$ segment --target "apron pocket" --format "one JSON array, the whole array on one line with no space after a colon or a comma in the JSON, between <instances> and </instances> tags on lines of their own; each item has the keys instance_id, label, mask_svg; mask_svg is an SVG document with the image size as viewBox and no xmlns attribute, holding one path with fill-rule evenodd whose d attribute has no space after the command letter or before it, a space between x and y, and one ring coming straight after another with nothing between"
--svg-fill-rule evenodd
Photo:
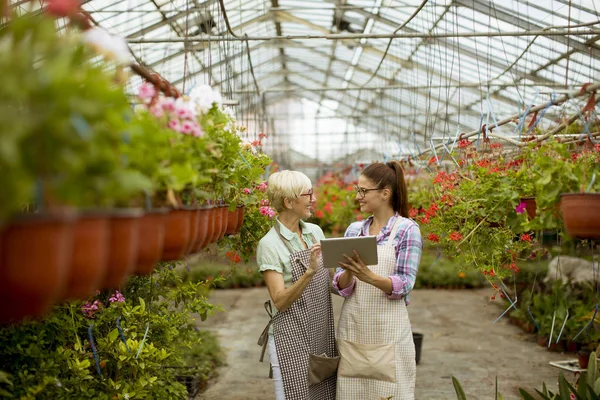
<instances>
[{"instance_id":1,"label":"apron pocket","mask_svg":"<svg viewBox=\"0 0 600 400\"><path fill-rule=\"evenodd\" d=\"M365 344L360 344L340 339L337 344L340 355L340 360L338 370L338 376L345 377L375 379L383 381L396 382L396 375L395 344L377 344L373 345Z\"/></svg>"},{"instance_id":2,"label":"apron pocket","mask_svg":"<svg viewBox=\"0 0 600 400\"><path fill-rule=\"evenodd\" d=\"M332 376L336 373L340 359L340 356L332 357L328 357L324 355L319 355L309 354L309 361L308 382L310 387L319 383Z\"/></svg>"}]
</instances>

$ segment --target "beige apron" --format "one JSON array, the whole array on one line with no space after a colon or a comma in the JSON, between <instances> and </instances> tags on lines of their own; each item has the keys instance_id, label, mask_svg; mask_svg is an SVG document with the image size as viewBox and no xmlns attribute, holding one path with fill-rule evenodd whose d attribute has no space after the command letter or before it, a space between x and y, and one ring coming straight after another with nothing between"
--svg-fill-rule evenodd
<instances>
[{"instance_id":1,"label":"beige apron","mask_svg":"<svg viewBox=\"0 0 600 400\"><path fill-rule=\"evenodd\" d=\"M330 289L330 279L328 270L322 267L313 277L300 297L285 311L272 315L270 301L264 305L272 319L261 335L258 342L263 348L260 361L262 362L268 338L269 325L272 324L277 356L282 374L284 390L286 400L334 400L336 391L336 370L339 359L335 342L334 320ZM294 252L289 243L280 233L276 223L275 228L281 239L290 251L290 258L292 273L292 281L296 282L305 272L310 262L310 249Z\"/></svg>"},{"instance_id":2,"label":"beige apron","mask_svg":"<svg viewBox=\"0 0 600 400\"><path fill-rule=\"evenodd\" d=\"M390 397L394 400L413 400L416 374L415 352L410 323L404 299L391 300L378 288L357 280L353 294L344 301L337 331L338 347L341 358L338 369L337 400L378 400ZM398 218L386 242L378 246L378 265L368 266L375 274L382 276L394 275L396 268L396 255L392 243L398 231L402 217Z\"/></svg>"}]
</instances>

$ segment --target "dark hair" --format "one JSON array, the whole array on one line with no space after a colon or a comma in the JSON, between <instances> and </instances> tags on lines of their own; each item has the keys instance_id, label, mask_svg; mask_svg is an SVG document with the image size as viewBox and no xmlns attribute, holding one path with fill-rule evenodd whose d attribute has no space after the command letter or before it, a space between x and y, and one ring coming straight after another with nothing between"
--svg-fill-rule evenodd
<instances>
[{"instance_id":1,"label":"dark hair","mask_svg":"<svg viewBox=\"0 0 600 400\"><path fill-rule=\"evenodd\" d=\"M393 160L387 163L376 162L368 166L362 171L362 175L376 183L378 189L388 188L392 191L391 204L395 212L397 212L402 216L408 218L409 214L408 206L407 189L401 164L397 160Z\"/></svg>"}]
</instances>

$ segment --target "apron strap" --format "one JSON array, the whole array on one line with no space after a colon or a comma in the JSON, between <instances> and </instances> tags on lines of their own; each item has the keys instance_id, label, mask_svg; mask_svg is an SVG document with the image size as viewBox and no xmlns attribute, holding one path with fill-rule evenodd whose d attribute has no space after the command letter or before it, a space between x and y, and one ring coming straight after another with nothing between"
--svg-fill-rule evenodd
<instances>
[{"instance_id":1,"label":"apron strap","mask_svg":"<svg viewBox=\"0 0 600 400\"><path fill-rule=\"evenodd\" d=\"M269 330L272 323L273 318L272 305L270 300L268 300L264 303L264 307L268 314L270 318L268 323L259 337L257 344L262 347L259 362L263 362L265 352L267 347Z\"/></svg>"},{"instance_id":2,"label":"apron strap","mask_svg":"<svg viewBox=\"0 0 600 400\"><path fill-rule=\"evenodd\" d=\"M386 242L386 245L389 241L390 246L395 238L400 227L400 223L402 216L401 217L398 213L398 216L393 227L391 232Z\"/></svg>"}]
</instances>

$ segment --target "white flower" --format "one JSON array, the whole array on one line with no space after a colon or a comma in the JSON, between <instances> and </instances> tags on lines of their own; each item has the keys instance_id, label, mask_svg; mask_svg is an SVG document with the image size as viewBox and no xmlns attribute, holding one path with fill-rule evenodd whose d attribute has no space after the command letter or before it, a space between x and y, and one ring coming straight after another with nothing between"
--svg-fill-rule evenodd
<instances>
[{"instance_id":1,"label":"white flower","mask_svg":"<svg viewBox=\"0 0 600 400\"><path fill-rule=\"evenodd\" d=\"M201 85L196 87L190 91L189 96L194 104L195 102L197 110L201 113L207 113L212 107L215 102L219 108L222 104L222 98L219 92L214 90L208 85Z\"/></svg>"},{"instance_id":2,"label":"white flower","mask_svg":"<svg viewBox=\"0 0 600 400\"><path fill-rule=\"evenodd\" d=\"M84 32L83 37L84 42L88 43L100 53L113 60L120 65L129 65L133 63L134 59L124 38L110 34L109 32L99 27L94 27Z\"/></svg>"}]
</instances>

